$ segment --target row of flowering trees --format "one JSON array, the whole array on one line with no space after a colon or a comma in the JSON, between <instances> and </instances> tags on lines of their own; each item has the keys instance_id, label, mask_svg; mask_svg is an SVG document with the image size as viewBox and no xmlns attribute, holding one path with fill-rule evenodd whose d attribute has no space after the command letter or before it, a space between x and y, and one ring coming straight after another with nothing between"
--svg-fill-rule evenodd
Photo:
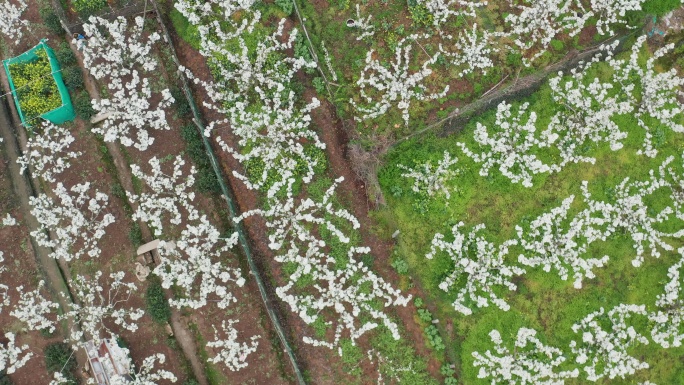
<instances>
[{"instance_id":1,"label":"row of flowering trees","mask_svg":"<svg viewBox=\"0 0 684 385\"><path fill-rule=\"evenodd\" d=\"M368 248L355 246L352 240L354 231L359 228L359 221L336 201L335 191L342 178L334 181L320 197L308 196L304 192L324 169L324 145L311 127L311 112L321 104L316 98L304 102L292 89L294 74L302 69L315 68L317 63L300 57L295 59L285 52L292 48L299 31L294 28L286 31L283 19L270 34L259 24L260 12L250 8L251 2L240 2L238 8L230 8L220 1L210 1L201 9L195 1L183 0L176 3L176 8L199 28L201 39L201 52L208 60L214 76L214 80L198 79L187 69L186 74L206 90L209 98L204 105L221 113L226 118L209 123L205 135L216 139L221 148L242 164L245 172L233 171L235 177L244 182L246 187L264 194L265 207L246 212L236 219L240 221L255 215L263 217L270 232L268 246L274 253L277 262L297 267L285 279L285 283L276 288L276 294L307 324L323 321L331 330L325 338L303 335L304 342L337 349L342 338L355 340L381 324L388 328L395 338L399 339L398 326L379 306L405 305L409 299L372 271L361 261L361 257L370 252ZM222 133L227 125L240 148L233 148ZM332 242L323 240L322 234L329 234ZM346 251L332 254L331 247ZM251 40L256 40L256 45L247 44Z\"/></svg>"},{"instance_id":2,"label":"row of flowering trees","mask_svg":"<svg viewBox=\"0 0 684 385\"><path fill-rule=\"evenodd\" d=\"M487 239L484 233L485 226L480 224L468 231L463 231L463 223L456 224L449 235L436 234L427 258L431 259L438 255L447 257L453 261L455 267L446 276L439 286L445 292L457 291L456 298L453 304L456 310L467 315L472 313L473 306L486 307L491 302L504 311L511 307L497 294L498 288L517 289L511 278L525 273L524 266L541 268L547 272L555 269L561 279L566 280L572 275L575 288L580 289L584 279L596 277L593 270L605 266L610 256L594 257L588 250L590 245L596 242L603 242L618 234L626 234L631 239L635 253L632 263L636 268L642 265L646 253L655 258L660 257L662 251L675 251L672 240L684 238L684 230L664 231L667 225L677 224L684 220L683 203L681 189L684 184L684 178L676 172L672 165L674 157L668 157L657 170L652 170L647 179L636 181L626 178L615 187L613 197L605 200L597 200L590 193L586 182L581 186L585 208L572 213L571 208L576 196L567 197L560 205L530 221L527 225L515 227L517 236L498 245ZM654 195L663 193L670 197L669 203L657 210L648 204ZM520 266L507 263L516 253Z\"/></svg>"},{"instance_id":3,"label":"row of flowering trees","mask_svg":"<svg viewBox=\"0 0 684 385\"><path fill-rule=\"evenodd\" d=\"M549 81L553 101L557 111L543 130L539 130L536 113L528 110L527 103L515 108L505 102L498 105L495 124L486 126L478 122L474 135L477 149L471 149L463 143L457 143L465 154L481 165L480 175L487 176L495 167L512 182L531 188L535 174L559 172L569 163L595 163L596 159L585 154L585 148L606 143L614 152L622 149L631 127L625 127L615 122L633 118L644 132L643 146L637 152L652 158L659 152L653 142L656 131L665 128L677 133L684 132L681 120L684 116L680 101L684 94L681 89L684 79L678 75L675 69L665 72L658 72L655 67L655 61L673 49L674 45L667 45L659 49L642 65L639 60L640 51L644 48L646 36L642 36L634 43L630 56L623 59L613 57L609 49L606 61L612 70L609 79L588 76L587 71L596 69L601 65L593 63L572 72L567 78L561 74Z\"/></svg>"},{"instance_id":4,"label":"row of flowering trees","mask_svg":"<svg viewBox=\"0 0 684 385\"><path fill-rule=\"evenodd\" d=\"M415 71L409 71L409 65L418 59L411 54L411 44L421 45L420 55L427 52L418 40L426 40L430 34L415 34L402 39L395 48L395 59L386 65L372 49L367 54L366 65L356 82L362 103L350 98L350 102L361 113L360 120L376 118L386 113L391 106L401 110L404 123L408 125L411 101L429 100L444 97L448 91L448 86L441 90L428 92L426 80L432 73L432 67L441 55L443 60L459 69L461 76L474 73L486 74L487 70L495 66L498 54L519 53L527 67L545 52L553 40L562 34L576 37L593 19L600 34L614 36L616 25L626 25L626 16L628 11L639 11L644 0L594 0L590 2L575 0L535 0L511 1L508 5L511 11L505 13L504 30L488 31L476 23L478 10L488 5L487 0L415 0L413 7L423 8L430 16L440 39L437 51ZM457 20L464 21L472 28L464 28L456 35L449 33L449 25ZM357 40L371 35L366 30ZM360 17L357 4L357 17Z\"/></svg>"}]
</instances>

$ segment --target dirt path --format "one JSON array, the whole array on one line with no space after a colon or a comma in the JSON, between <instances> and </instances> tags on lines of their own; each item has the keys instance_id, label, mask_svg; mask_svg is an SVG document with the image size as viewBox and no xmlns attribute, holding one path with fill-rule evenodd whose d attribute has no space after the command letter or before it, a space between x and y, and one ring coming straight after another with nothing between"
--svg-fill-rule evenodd
<instances>
[{"instance_id":1,"label":"dirt path","mask_svg":"<svg viewBox=\"0 0 684 385\"><path fill-rule=\"evenodd\" d=\"M174 335L186 358L190 364L194 375L200 385L208 385L208 381L204 367L197 354L198 349L194 337L187 327L187 322L184 322L178 310L172 307L172 314L170 322ZM116 176L124 189L130 194L135 194L132 181L132 175L129 166L119 148L118 142L104 142L113 160L117 174ZM84 71L84 81L85 87L91 98L95 100L100 100L100 95L99 90L95 81L90 74ZM155 239L146 223L142 221L138 221L144 241L148 242ZM80 67L83 68L83 57L73 44L71 44L72 49L76 55ZM170 289L165 290L167 299L172 296ZM137 210L137 203L130 203L133 209Z\"/></svg>"}]
</instances>

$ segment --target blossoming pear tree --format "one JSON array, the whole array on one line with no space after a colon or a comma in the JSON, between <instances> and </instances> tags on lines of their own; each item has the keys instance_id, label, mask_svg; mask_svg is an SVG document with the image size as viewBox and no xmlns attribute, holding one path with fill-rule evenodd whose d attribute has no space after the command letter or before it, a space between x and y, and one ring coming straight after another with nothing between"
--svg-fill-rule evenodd
<instances>
[{"instance_id":1,"label":"blossoming pear tree","mask_svg":"<svg viewBox=\"0 0 684 385\"><path fill-rule=\"evenodd\" d=\"M668 275L669 280L664 287L664 293L658 295L655 303L657 310L648 314L653 324L651 332L652 339L664 348L677 347L681 347L684 340L684 296L682 292L682 280L681 271L684 264L684 247L678 249L680 256L679 260L668 269Z\"/></svg>"},{"instance_id":2,"label":"blossoming pear tree","mask_svg":"<svg viewBox=\"0 0 684 385\"><path fill-rule=\"evenodd\" d=\"M209 296L213 294L217 299L213 300L219 308L223 309L238 301L230 290L230 285L244 286L245 281L239 269L225 266L221 261L222 257L237 243L237 233L233 233L229 238L222 238L220 232L203 216L194 224L188 224L176 241L163 241L159 247L160 263L154 268L154 273L160 277L162 286L167 289L174 285L183 290L184 294L181 298L173 298L168 302L173 306L178 308L187 307L198 309L206 305L209 300Z\"/></svg>"},{"instance_id":3,"label":"blossoming pear tree","mask_svg":"<svg viewBox=\"0 0 684 385\"><path fill-rule=\"evenodd\" d=\"M55 125L45 120L41 126L40 132L32 136L28 139L24 154L17 159L17 163L21 166L20 171L22 174L29 168L33 175L51 183L56 183L55 176L59 174L70 167L70 160L78 157L83 153L79 152L69 151L68 149L75 139L67 128L63 126Z\"/></svg>"},{"instance_id":4,"label":"blossoming pear tree","mask_svg":"<svg viewBox=\"0 0 684 385\"><path fill-rule=\"evenodd\" d=\"M459 68L464 67L460 73L461 77L478 70L485 74L487 73L487 69L495 66L490 56L498 50L491 45L492 34L485 30L481 31L477 30L477 23L474 22L471 33L462 32L458 37L454 45L453 50L443 47L440 42L439 48L440 52L447 58L451 59L451 63ZM454 37L450 35L442 35L447 39L451 40Z\"/></svg>"},{"instance_id":5,"label":"blossoming pear tree","mask_svg":"<svg viewBox=\"0 0 684 385\"><path fill-rule=\"evenodd\" d=\"M23 322L26 326L28 330L45 330L50 333L54 332L55 328L54 321L46 316L53 313L59 306L58 304L48 300L41 294L41 290L44 286L45 282L41 280L35 290L25 292L22 286L16 288L19 295L19 300L10 313L11 316Z\"/></svg>"},{"instance_id":6,"label":"blossoming pear tree","mask_svg":"<svg viewBox=\"0 0 684 385\"><path fill-rule=\"evenodd\" d=\"M444 194L448 200L450 197L450 190L447 184L451 178L458 173L451 167L457 163L458 158L451 156L448 151L444 151L444 157L437 162L437 167L433 166L431 162L424 163L415 169L400 164L397 166L407 172L400 175L404 178L414 178L414 183L411 190L417 193L424 193L429 196L433 196L437 194Z\"/></svg>"},{"instance_id":7,"label":"blossoming pear tree","mask_svg":"<svg viewBox=\"0 0 684 385\"><path fill-rule=\"evenodd\" d=\"M37 197L29 197L29 203L31 207L31 213L37 220L40 227L30 233L39 245L51 248L50 257L67 261L86 255L93 258L99 256L101 250L98 245L98 240L104 236L106 227L115 222L113 214L107 212L108 195L97 190L92 194L90 182L74 185L68 191L60 181L52 192L55 198L42 193Z\"/></svg>"},{"instance_id":8,"label":"blossoming pear tree","mask_svg":"<svg viewBox=\"0 0 684 385\"><path fill-rule=\"evenodd\" d=\"M494 345L494 351L487 350L484 354L476 351L472 353L474 360L473 365L479 367L478 378L491 378L492 383L516 385L563 385L566 378L577 378L579 374L579 369L567 370L560 370L556 369L566 361L565 352L555 347L546 345L537 338L537 332L533 329L523 328L518 329L516 339L512 346L505 344L498 330L492 330L489 335Z\"/></svg>"},{"instance_id":9,"label":"blossoming pear tree","mask_svg":"<svg viewBox=\"0 0 684 385\"><path fill-rule=\"evenodd\" d=\"M561 279L567 280L571 271L575 280L573 286L578 289L582 287L582 281L586 278L590 279L596 277L592 269L605 266L609 259L608 255L600 258L586 258L589 244L597 240L605 240L609 233L603 229L603 222L598 218L581 213L568 221L569 210L576 197L572 195L563 201L561 205L539 216L530 222L529 227L524 228L518 224L515 228L517 233L519 246L524 250L518 257L519 262L524 265L532 267L541 266L545 272L550 272L552 268L557 271Z\"/></svg>"},{"instance_id":10,"label":"blossoming pear tree","mask_svg":"<svg viewBox=\"0 0 684 385\"><path fill-rule=\"evenodd\" d=\"M561 170L557 164L547 164L538 158L534 152L535 147L540 148L550 147L551 142L539 138L535 135L537 115L533 110L527 118L528 103L522 104L515 115L512 110L512 105L502 101L497 108L495 127L489 128L478 122L474 135L475 140L481 148L480 152L475 152L461 142L456 143L464 153L478 163L482 164L479 174L483 176L488 176L492 168L497 166L501 173L515 183L520 183L526 187L532 187L532 179L535 174L555 172Z\"/></svg>"},{"instance_id":11,"label":"blossoming pear tree","mask_svg":"<svg viewBox=\"0 0 684 385\"><path fill-rule=\"evenodd\" d=\"M195 198L193 189L195 169L193 165L186 177L183 169L185 162L182 156L178 155L174 158L172 171L167 174L163 171L161 161L156 157L150 158L151 173L144 173L139 165L131 165L132 174L146 183L148 189L140 194L127 193L129 200L138 205L133 215L133 220L141 220L150 224L156 237L160 236L164 230L163 221L167 215L170 223L174 225L179 225L184 217L191 221L199 219L199 213L192 203ZM181 211L181 208L185 209L185 217Z\"/></svg>"},{"instance_id":12,"label":"blossoming pear tree","mask_svg":"<svg viewBox=\"0 0 684 385\"><path fill-rule=\"evenodd\" d=\"M219 349L219 353L208 361L215 363L222 363L227 366L230 371L238 371L243 368L248 366L247 361L247 357L252 353L256 352L258 345L259 336L252 336L249 343L241 343L237 341L238 335L238 331L232 326L238 321L232 320L227 321L223 320L221 326L222 334L214 327L216 340L207 342L207 346L211 348ZM221 335L225 335L225 338L221 338Z\"/></svg>"},{"instance_id":13,"label":"blossoming pear tree","mask_svg":"<svg viewBox=\"0 0 684 385\"><path fill-rule=\"evenodd\" d=\"M160 35L156 32L148 34L144 33L144 18L140 16L136 17L133 25L129 26L127 20L121 16L111 20L94 16L90 16L87 23L83 24L83 29L88 41L82 40L75 41L83 55L85 67L93 77L99 80L108 78L115 79L132 74L134 68L142 69L146 72L152 72L158 64L151 53L155 43L161 39Z\"/></svg>"},{"instance_id":14,"label":"blossoming pear tree","mask_svg":"<svg viewBox=\"0 0 684 385\"><path fill-rule=\"evenodd\" d=\"M199 0L179 0L174 3L174 7L187 18L190 23L194 25L203 25L209 19L216 17L220 18L224 20L229 20L234 13L240 10L248 10L257 0L211 0L207 1Z\"/></svg>"},{"instance_id":15,"label":"blossoming pear tree","mask_svg":"<svg viewBox=\"0 0 684 385\"><path fill-rule=\"evenodd\" d=\"M18 369L24 366L33 355L33 353L29 350L29 346L25 344L20 346L16 345L16 337L14 333L10 332L5 332L4 336L7 341L5 344L0 343L0 371L5 371L9 374L13 373Z\"/></svg>"},{"instance_id":16,"label":"blossoming pear tree","mask_svg":"<svg viewBox=\"0 0 684 385\"><path fill-rule=\"evenodd\" d=\"M166 360L165 354L160 353L156 353L144 359L136 372L135 366L129 357L129 366L133 374L132 379L118 375L114 375L110 380L110 385L157 385L162 380L166 380L175 383L177 380L176 376L171 372L163 369L154 368L156 364L164 364Z\"/></svg>"},{"instance_id":17,"label":"blossoming pear tree","mask_svg":"<svg viewBox=\"0 0 684 385\"><path fill-rule=\"evenodd\" d=\"M143 310L132 307L126 307L126 303L137 289L134 283L124 282L125 272L116 272L109 275L110 280L106 283L101 283L102 271L97 271L91 279L78 274L70 283L71 291L79 301L70 303L70 309L57 317L59 321L70 319L79 324L80 328L71 330L69 337L74 349L79 349L81 339L85 336L99 342L103 330L111 335L115 334L107 325L111 322L123 329L134 332L138 329L136 322L145 314Z\"/></svg>"},{"instance_id":18,"label":"blossoming pear tree","mask_svg":"<svg viewBox=\"0 0 684 385\"><path fill-rule=\"evenodd\" d=\"M154 141L147 130L148 127L158 130L169 130L165 110L173 104L174 100L169 90L165 89L161 91L159 100L154 106L150 102L153 96L148 77L141 80L138 71L134 69L129 81L124 83L120 78L112 78L107 86L111 92L110 97L92 101L93 109L103 116L104 120L92 129L94 133L103 135L104 141L111 142L118 141L125 146L132 146L141 151L145 151ZM131 130L135 132L135 137L131 134Z\"/></svg>"},{"instance_id":19,"label":"blossoming pear tree","mask_svg":"<svg viewBox=\"0 0 684 385\"><path fill-rule=\"evenodd\" d=\"M23 19L22 16L23 12L29 7L25 0L14 0L12 1L4 1L0 3L0 32L9 38L14 40L14 44L18 44L23 34L24 30L29 25L28 20Z\"/></svg>"},{"instance_id":20,"label":"blossoming pear tree","mask_svg":"<svg viewBox=\"0 0 684 385\"><path fill-rule=\"evenodd\" d=\"M464 16L475 17L475 9L487 5L488 2L484 0L476 0L472 1L468 0L416 0L416 4L424 6L429 11L432 16L434 26L439 29L441 25L447 22L449 18L453 17Z\"/></svg>"},{"instance_id":21,"label":"blossoming pear tree","mask_svg":"<svg viewBox=\"0 0 684 385\"><path fill-rule=\"evenodd\" d=\"M650 365L628 354L627 350L637 344L649 344L648 339L642 335L632 326L626 323L634 315L647 316L645 305L633 305L619 304L606 314L603 306L599 310L591 313L577 323L573 324L572 329L576 334L581 332L581 341L575 340L571 341L570 346L578 364L582 365L588 380L594 382L606 376L611 379L618 377L623 379L628 375L632 375L638 370L647 369Z\"/></svg>"},{"instance_id":22,"label":"blossoming pear tree","mask_svg":"<svg viewBox=\"0 0 684 385\"><path fill-rule=\"evenodd\" d=\"M365 61L366 65L356 83L360 90L360 96L366 106L359 105L351 98L350 103L363 113L361 120L375 118L384 114L394 105L402 112L402 118L407 126L409 118L409 108L412 100L433 100L445 96L449 88L448 84L441 93L429 93L424 83L425 79L433 73L429 67L435 63L440 55L440 53L435 54L422 64L419 71L412 73L410 69L411 57L411 42L421 37L417 35L412 35L400 41L395 50L395 59L387 68L380 60L373 58L375 51L371 50L367 53ZM373 91L368 92L366 87L370 87Z\"/></svg>"},{"instance_id":23,"label":"blossoming pear tree","mask_svg":"<svg viewBox=\"0 0 684 385\"><path fill-rule=\"evenodd\" d=\"M479 224L466 234L462 232L463 221L452 227L452 235L454 239L452 242L445 241L445 236L439 233L435 235L432 241L430 252L425 257L432 260L438 253L444 253L455 263L454 270L449 272L446 278L439 284L439 288L445 292L449 292L454 289L458 291L453 305L456 310L466 315L472 314L472 307L488 307L490 302L506 312L511 307L504 299L500 298L494 290L496 286L503 286L509 290L514 291L517 287L510 279L515 275L520 275L526 273L521 267L505 265L504 258L508 253L510 246L516 245L517 241L513 240L506 241L497 248L493 243L486 240L479 232L485 229L485 224Z\"/></svg>"}]
</instances>

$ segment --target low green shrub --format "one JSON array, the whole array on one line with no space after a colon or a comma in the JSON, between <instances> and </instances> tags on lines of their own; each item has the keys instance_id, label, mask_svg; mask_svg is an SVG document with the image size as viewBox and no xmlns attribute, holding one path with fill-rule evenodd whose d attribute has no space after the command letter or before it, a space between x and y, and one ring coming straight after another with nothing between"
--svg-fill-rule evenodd
<instances>
[{"instance_id":1,"label":"low green shrub","mask_svg":"<svg viewBox=\"0 0 684 385\"><path fill-rule=\"evenodd\" d=\"M59 46L55 51L55 55L58 61L63 68L66 67L77 65L77 59L70 45L66 42L61 42Z\"/></svg>"},{"instance_id":2,"label":"low green shrub","mask_svg":"<svg viewBox=\"0 0 684 385\"><path fill-rule=\"evenodd\" d=\"M83 77L81 71L79 67L67 67L62 70L63 81L68 89L73 93L77 92L82 90L84 86L84 82Z\"/></svg>"},{"instance_id":3,"label":"low green shrub","mask_svg":"<svg viewBox=\"0 0 684 385\"><path fill-rule=\"evenodd\" d=\"M146 294L147 311L153 320L159 323L163 323L168 322L171 316L171 310L165 295L159 279L153 276L152 278L148 279L149 283Z\"/></svg>"},{"instance_id":4,"label":"low green shrub","mask_svg":"<svg viewBox=\"0 0 684 385\"><path fill-rule=\"evenodd\" d=\"M419 318L422 322L427 323L431 322L433 318L432 314L429 310L425 309L418 309L417 312L419 316Z\"/></svg>"},{"instance_id":5,"label":"low green shrub","mask_svg":"<svg viewBox=\"0 0 684 385\"><path fill-rule=\"evenodd\" d=\"M104 8L107 4L107 0L71 0L73 8L73 10L82 16L89 16Z\"/></svg>"},{"instance_id":6,"label":"low green shrub","mask_svg":"<svg viewBox=\"0 0 684 385\"><path fill-rule=\"evenodd\" d=\"M44 352L46 367L49 372L61 372L67 379L66 385L74 385L80 383L74 373L77 368L77 363L72 349L66 344L61 342L48 345L45 349Z\"/></svg>"},{"instance_id":7,"label":"low green shrub","mask_svg":"<svg viewBox=\"0 0 684 385\"><path fill-rule=\"evenodd\" d=\"M293 0L275 0L275 4L283 10L288 16L291 15L294 10L294 5Z\"/></svg>"},{"instance_id":8,"label":"low green shrub","mask_svg":"<svg viewBox=\"0 0 684 385\"><path fill-rule=\"evenodd\" d=\"M213 168L211 165L209 157L206 152L205 146L200 134L193 125L186 125L181 128L181 135L186 144L186 149L197 169L196 186L200 192L220 192L220 186Z\"/></svg>"},{"instance_id":9,"label":"low green shrub","mask_svg":"<svg viewBox=\"0 0 684 385\"><path fill-rule=\"evenodd\" d=\"M677 8L682 5L681 0L646 0L642 5L642 10L647 13L657 16L662 16Z\"/></svg>"},{"instance_id":10,"label":"low green shrub","mask_svg":"<svg viewBox=\"0 0 684 385\"><path fill-rule=\"evenodd\" d=\"M138 223L134 222L129 231L129 238L132 244L137 247L143 244L143 239L141 229Z\"/></svg>"},{"instance_id":11,"label":"low green shrub","mask_svg":"<svg viewBox=\"0 0 684 385\"><path fill-rule=\"evenodd\" d=\"M65 33L64 29L63 29L58 16L54 12L51 8L42 8L39 12L41 17L49 31L55 34L61 35Z\"/></svg>"},{"instance_id":12,"label":"low green shrub","mask_svg":"<svg viewBox=\"0 0 684 385\"><path fill-rule=\"evenodd\" d=\"M5 370L1 370L3 371L0 371L0 385L13 385L13 383L10 379Z\"/></svg>"},{"instance_id":13,"label":"low green shrub","mask_svg":"<svg viewBox=\"0 0 684 385\"><path fill-rule=\"evenodd\" d=\"M177 118L185 118L189 116L191 112L191 108L185 95L181 89L177 87L173 87L171 90L171 94L174 99L175 113Z\"/></svg>"},{"instance_id":14,"label":"low green shrub","mask_svg":"<svg viewBox=\"0 0 684 385\"><path fill-rule=\"evenodd\" d=\"M439 334L439 330L434 325L430 325L424 329L424 330L428 338L430 345L437 351L442 351L446 348L441 337Z\"/></svg>"},{"instance_id":15,"label":"low green shrub","mask_svg":"<svg viewBox=\"0 0 684 385\"><path fill-rule=\"evenodd\" d=\"M91 119L95 115L95 111L92 106L91 99L87 92L82 92L73 100L73 105L76 115L82 119L87 120Z\"/></svg>"}]
</instances>

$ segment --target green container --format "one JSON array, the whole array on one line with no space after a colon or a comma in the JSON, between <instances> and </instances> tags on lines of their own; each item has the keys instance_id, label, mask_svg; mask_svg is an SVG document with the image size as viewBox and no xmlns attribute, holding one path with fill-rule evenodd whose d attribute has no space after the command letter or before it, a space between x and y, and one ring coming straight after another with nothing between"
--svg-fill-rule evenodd
<instances>
[{"instance_id":1,"label":"green container","mask_svg":"<svg viewBox=\"0 0 684 385\"><path fill-rule=\"evenodd\" d=\"M36 52L42 49L46 51L52 72L52 76L57 85L61 100L62 105L41 115L41 117L55 124L61 124L74 119L75 115L68 91L64 83L61 72L61 68L53 50L45 43L47 39L42 39L38 45L26 52L16 57L8 59L3 61L3 65L9 81L10 86L19 115L23 125L27 127L31 127L30 122L26 121L26 118L22 112L15 86L9 69L9 65L19 63L30 62L38 58Z\"/></svg>"}]
</instances>

